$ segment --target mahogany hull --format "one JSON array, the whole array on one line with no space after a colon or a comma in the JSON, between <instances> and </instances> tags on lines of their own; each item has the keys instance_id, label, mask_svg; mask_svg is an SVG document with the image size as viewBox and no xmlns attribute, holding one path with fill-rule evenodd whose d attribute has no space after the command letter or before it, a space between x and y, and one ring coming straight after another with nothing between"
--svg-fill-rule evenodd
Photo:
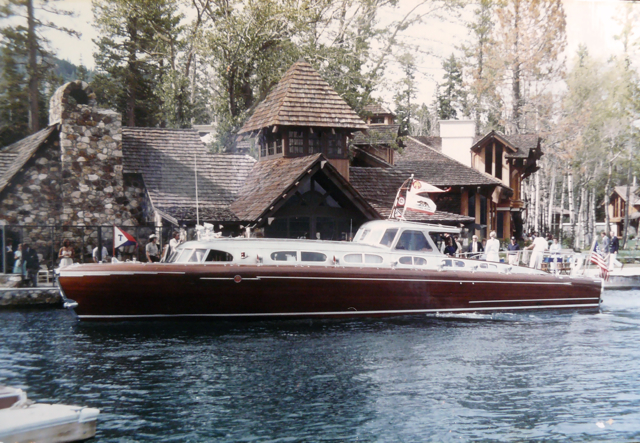
<instances>
[{"instance_id":1,"label":"mahogany hull","mask_svg":"<svg viewBox=\"0 0 640 443\"><path fill-rule=\"evenodd\" d=\"M468 272L342 267L268 266L248 265L110 264L76 266L71 270L62 272L59 281L65 295L77 302L76 312L80 319L101 320L191 318L237 319L385 316L443 312L469 312L535 309L599 309L602 282L593 279L561 277L549 275L501 274L493 272Z\"/></svg>"}]
</instances>

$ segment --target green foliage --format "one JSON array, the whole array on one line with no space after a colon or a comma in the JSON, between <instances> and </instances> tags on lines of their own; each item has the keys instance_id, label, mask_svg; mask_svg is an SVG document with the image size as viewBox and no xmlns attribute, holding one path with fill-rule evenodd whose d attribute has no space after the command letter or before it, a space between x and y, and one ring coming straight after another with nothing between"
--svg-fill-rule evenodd
<instances>
[{"instance_id":1,"label":"green foliage","mask_svg":"<svg viewBox=\"0 0 640 443\"><path fill-rule=\"evenodd\" d=\"M418 106L415 102L417 94L417 89L415 80L416 66L413 58L410 54L406 54L398 58L403 70L404 76L397 84L397 90L394 99L395 105L396 121L400 126L399 136L405 136L411 133L412 120L416 115Z\"/></svg>"},{"instance_id":2,"label":"green foliage","mask_svg":"<svg viewBox=\"0 0 640 443\"><path fill-rule=\"evenodd\" d=\"M438 85L437 100L437 110L438 118L444 120L457 119L458 115L463 116L466 112L466 92L463 85L462 70L461 64L452 53L449 58L443 61L443 69L445 70L444 79L444 84Z\"/></svg>"},{"instance_id":3,"label":"green foliage","mask_svg":"<svg viewBox=\"0 0 640 443\"><path fill-rule=\"evenodd\" d=\"M94 78L92 86L101 104L117 110L123 114L125 123L130 126L184 125L188 123L183 79L175 73L182 29L179 25L182 16L177 11L177 3L172 0L93 0L93 10L96 24L101 36L93 42L99 47L94 55L98 72ZM175 111L167 116L169 107Z\"/></svg>"}]
</instances>

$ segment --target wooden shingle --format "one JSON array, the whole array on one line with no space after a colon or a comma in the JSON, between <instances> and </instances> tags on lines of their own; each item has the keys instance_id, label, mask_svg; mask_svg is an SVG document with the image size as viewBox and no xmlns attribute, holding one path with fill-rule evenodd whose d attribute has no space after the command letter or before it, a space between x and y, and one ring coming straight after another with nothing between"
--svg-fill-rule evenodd
<instances>
[{"instance_id":1,"label":"wooden shingle","mask_svg":"<svg viewBox=\"0 0 640 443\"><path fill-rule=\"evenodd\" d=\"M295 126L358 129L364 129L368 127L355 112L313 68L309 63L301 60L292 65L271 93L256 107L255 111L240 130L239 134L247 133L273 126Z\"/></svg>"}]
</instances>

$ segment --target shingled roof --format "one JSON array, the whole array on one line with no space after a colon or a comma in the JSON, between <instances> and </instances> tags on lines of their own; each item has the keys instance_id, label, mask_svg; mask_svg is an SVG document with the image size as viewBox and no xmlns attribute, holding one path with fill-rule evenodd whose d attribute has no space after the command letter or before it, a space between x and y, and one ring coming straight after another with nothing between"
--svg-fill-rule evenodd
<instances>
[{"instance_id":1,"label":"shingled roof","mask_svg":"<svg viewBox=\"0 0 640 443\"><path fill-rule=\"evenodd\" d=\"M416 178L422 179L436 186L468 186L497 185L507 188L501 181L487 174L473 169L411 137L406 137L404 152L396 156L395 164L396 169L415 174Z\"/></svg>"},{"instance_id":2,"label":"shingled roof","mask_svg":"<svg viewBox=\"0 0 640 443\"><path fill-rule=\"evenodd\" d=\"M389 217L396 195L397 191L400 187L410 176L408 172L395 168L355 167L350 167L350 182L357 190L382 217ZM437 210L435 214L430 215L415 211L407 210L405 213L405 219L412 221L454 224L463 223L463 224L475 221L473 217L466 216Z\"/></svg>"},{"instance_id":3,"label":"shingled roof","mask_svg":"<svg viewBox=\"0 0 640 443\"><path fill-rule=\"evenodd\" d=\"M6 147L0 151L0 192L4 189L15 175L27 162L45 141L53 131L57 129L57 125L52 125L15 143Z\"/></svg>"},{"instance_id":4,"label":"shingled roof","mask_svg":"<svg viewBox=\"0 0 640 443\"><path fill-rule=\"evenodd\" d=\"M389 115L394 116L396 115L392 112L386 109L381 105L376 103L365 106L363 110L365 114L372 115Z\"/></svg>"},{"instance_id":5,"label":"shingled roof","mask_svg":"<svg viewBox=\"0 0 640 443\"><path fill-rule=\"evenodd\" d=\"M195 170L197 166L198 186L198 205L201 218L208 221L237 220L228 207L235 200L244 181L256 161L247 155L227 154L211 154L201 141L197 131L189 129L171 129L123 127L123 164L125 173L138 173L142 175L149 196L154 207L180 220L196 219Z\"/></svg>"},{"instance_id":6,"label":"shingled roof","mask_svg":"<svg viewBox=\"0 0 640 443\"><path fill-rule=\"evenodd\" d=\"M474 143L471 149L474 150L479 148L494 138L498 140L509 148L509 152L505 152L505 158L509 159L514 158L529 158L533 151L539 148L540 142L540 137L535 134L523 134L505 135L495 131L492 131L484 136L474 138Z\"/></svg>"},{"instance_id":7,"label":"shingled roof","mask_svg":"<svg viewBox=\"0 0 640 443\"><path fill-rule=\"evenodd\" d=\"M254 112L238 133L242 134L277 125L290 126L366 129L368 127L355 112L313 68L309 63L300 60L291 67L264 101L257 106Z\"/></svg>"},{"instance_id":8,"label":"shingled roof","mask_svg":"<svg viewBox=\"0 0 640 443\"><path fill-rule=\"evenodd\" d=\"M377 218L378 214L368 203L341 175L321 153L308 156L293 158L276 158L256 163L241 191L240 196L230 207L238 218L245 221L258 221L269 213L277 203L293 195L295 191L305 176L319 169L323 169L327 175L331 177L340 184L347 197L366 214L372 218Z\"/></svg>"},{"instance_id":9,"label":"shingled roof","mask_svg":"<svg viewBox=\"0 0 640 443\"><path fill-rule=\"evenodd\" d=\"M355 145L389 145L396 144L397 142L400 125L396 124L390 125L371 125L367 131L359 131L354 134L354 139L350 142Z\"/></svg>"}]
</instances>

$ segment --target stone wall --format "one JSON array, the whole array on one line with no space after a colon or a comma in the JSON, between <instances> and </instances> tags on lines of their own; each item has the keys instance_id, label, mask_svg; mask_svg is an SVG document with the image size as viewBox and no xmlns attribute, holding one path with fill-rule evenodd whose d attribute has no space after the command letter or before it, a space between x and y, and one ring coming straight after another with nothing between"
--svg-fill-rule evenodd
<instances>
[{"instance_id":1,"label":"stone wall","mask_svg":"<svg viewBox=\"0 0 640 443\"><path fill-rule=\"evenodd\" d=\"M0 218L9 224L32 225L55 224L61 211L61 202L59 198L61 190L61 167L59 153L58 131L54 131L43 144L34 155L16 175L0 195Z\"/></svg>"},{"instance_id":2,"label":"stone wall","mask_svg":"<svg viewBox=\"0 0 640 443\"><path fill-rule=\"evenodd\" d=\"M61 193L62 202L61 225L101 225L112 224L130 226L138 224L129 211L130 200L124 196L121 115L115 111L95 108L95 96L86 83L77 81L66 84L57 90L51 101L50 122L60 122L61 169L63 182Z\"/></svg>"}]
</instances>

